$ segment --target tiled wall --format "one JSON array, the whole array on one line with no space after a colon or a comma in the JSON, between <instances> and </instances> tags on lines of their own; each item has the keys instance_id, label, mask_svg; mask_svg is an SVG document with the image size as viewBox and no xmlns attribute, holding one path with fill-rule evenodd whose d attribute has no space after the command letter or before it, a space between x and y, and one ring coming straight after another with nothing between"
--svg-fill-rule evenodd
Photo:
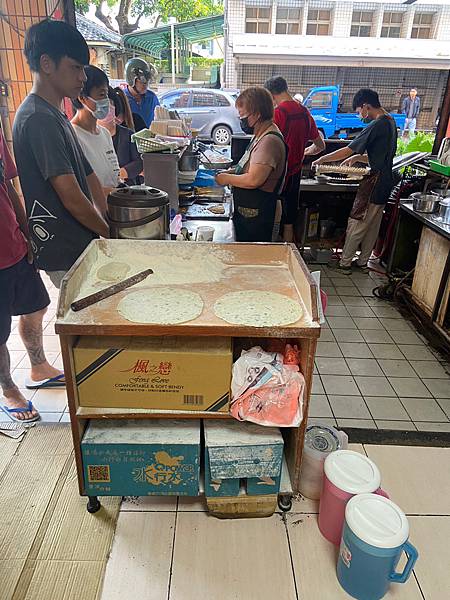
<instances>
[{"instance_id":1,"label":"tiled wall","mask_svg":"<svg viewBox=\"0 0 450 600\"><path fill-rule=\"evenodd\" d=\"M0 80L7 83L8 97L0 97L0 116L3 130L7 141L11 142L11 131L15 113L19 106L31 89L32 85L32 77L23 53L24 37L26 29L50 15L61 20L63 16L63 7L71 3L60 0L0 0Z\"/></svg>"}]
</instances>

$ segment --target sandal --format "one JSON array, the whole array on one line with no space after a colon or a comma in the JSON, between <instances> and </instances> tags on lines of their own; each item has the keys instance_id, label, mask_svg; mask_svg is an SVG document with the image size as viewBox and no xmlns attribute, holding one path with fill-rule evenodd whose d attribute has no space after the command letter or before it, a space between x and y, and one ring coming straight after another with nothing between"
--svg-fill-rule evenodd
<instances>
[{"instance_id":1,"label":"sandal","mask_svg":"<svg viewBox=\"0 0 450 600\"><path fill-rule=\"evenodd\" d=\"M21 407L11 408L7 407L9 406L4 405L0 405L0 409L6 414L14 421L22 423L28 423L40 420L40 415L38 414L33 417L26 419L20 419L14 416L12 413L22 413L32 411L34 407L30 399L27 403L27 407L19 408Z\"/></svg>"},{"instance_id":2,"label":"sandal","mask_svg":"<svg viewBox=\"0 0 450 600\"><path fill-rule=\"evenodd\" d=\"M64 377L64 373L59 375L52 378L48 378L40 381L34 381L29 378L26 380L25 387L28 389L41 389L62 388L66 386L66 383Z\"/></svg>"}]
</instances>

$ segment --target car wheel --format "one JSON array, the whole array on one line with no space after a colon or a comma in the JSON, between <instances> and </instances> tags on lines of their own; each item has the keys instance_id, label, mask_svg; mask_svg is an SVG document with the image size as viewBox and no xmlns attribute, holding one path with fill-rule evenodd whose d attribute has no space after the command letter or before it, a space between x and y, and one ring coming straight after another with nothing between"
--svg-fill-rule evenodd
<instances>
[{"instance_id":1,"label":"car wheel","mask_svg":"<svg viewBox=\"0 0 450 600\"><path fill-rule=\"evenodd\" d=\"M219 125L213 129L212 137L214 144L219 145L229 145L231 142L231 137L232 133L230 128L225 125Z\"/></svg>"}]
</instances>

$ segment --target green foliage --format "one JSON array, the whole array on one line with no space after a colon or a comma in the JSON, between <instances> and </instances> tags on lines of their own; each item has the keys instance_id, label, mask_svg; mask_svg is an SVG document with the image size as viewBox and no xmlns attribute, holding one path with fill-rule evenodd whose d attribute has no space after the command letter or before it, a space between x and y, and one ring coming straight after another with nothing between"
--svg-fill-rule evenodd
<instances>
[{"instance_id":1,"label":"green foliage","mask_svg":"<svg viewBox=\"0 0 450 600\"><path fill-rule=\"evenodd\" d=\"M142 16L149 17L159 15L162 22L167 22L170 17L175 17L178 22L182 22L203 17L218 15L223 13L223 0L131 0L130 15L135 18ZM101 7L104 1L102 0L74 0L75 9L84 15L88 10L90 5ZM125 4L124 0L104 0L105 3L109 8L117 7L121 4Z\"/></svg>"},{"instance_id":2,"label":"green foliage","mask_svg":"<svg viewBox=\"0 0 450 600\"><path fill-rule=\"evenodd\" d=\"M217 15L223 13L223 4L222 0L184 0L181 2L178 0L156 0L157 11L160 15L163 22L167 22L170 17L175 17L178 22L183 22L198 18Z\"/></svg>"},{"instance_id":3,"label":"green foliage","mask_svg":"<svg viewBox=\"0 0 450 600\"><path fill-rule=\"evenodd\" d=\"M208 58L204 57L192 57L188 59L188 64L189 64L196 67L210 67L216 65L220 65L223 63L223 59L219 58L219 59Z\"/></svg>"},{"instance_id":4,"label":"green foliage","mask_svg":"<svg viewBox=\"0 0 450 600\"><path fill-rule=\"evenodd\" d=\"M89 10L89 6L92 5L96 7L102 5L104 1L109 8L114 7L119 2L116 0L74 0L75 10L81 14L85 14Z\"/></svg>"},{"instance_id":5,"label":"green foliage","mask_svg":"<svg viewBox=\"0 0 450 600\"><path fill-rule=\"evenodd\" d=\"M401 137L399 137L397 144L397 155L401 155L410 152L418 151L419 152L431 152L436 134L432 133L418 132L412 139Z\"/></svg>"}]
</instances>

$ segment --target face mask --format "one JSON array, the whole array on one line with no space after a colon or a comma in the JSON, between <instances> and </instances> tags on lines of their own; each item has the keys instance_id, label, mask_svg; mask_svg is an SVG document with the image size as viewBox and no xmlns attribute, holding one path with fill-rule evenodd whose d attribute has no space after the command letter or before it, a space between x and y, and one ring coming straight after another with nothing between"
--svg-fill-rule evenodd
<instances>
[{"instance_id":1,"label":"face mask","mask_svg":"<svg viewBox=\"0 0 450 600\"><path fill-rule=\"evenodd\" d=\"M99 120L101 125L102 124L109 124L116 120L115 112L115 108L114 106L110 104L109 106L109 110L107 116L103 119Z\"/></svg>"},{"instance_id":2,"label":"face mask","mask_svg":"<svg viewBox=\"0 0 450 600\"><path fill-rule=\"evenodd\" d=\"M240 124L242 131L246 134L250 135L254 133L254 126L250 126L248 121L248 117L243 117L241 118L240 119Z\"/></svg>"},{"instance_id":3,"label":"face mask","mask_svg":"<svg viewBox=\"0 0 450 600\"><path fill-rule=\"evenodd\" d=\"M362 109L361 111L358 115L358 117L364 124L368 124L368 123L372 122L373 119L368 116L368 114L364 117L362 114Z\"/></svg>"},{"instance_id":4,"label":"face mask","mask_svg":"<svg viewBox=\"0 0 450 600\"><path fill-rule=\"evenodd\" d=\"M91 113L96 119L101 120L105 119L109 113L110 107L109 99L107 98L99 100L95 100L89 97L87 98L96 105L95 110L91 110L87 105L84 105Z\"/></svg>"}]
</instances>

